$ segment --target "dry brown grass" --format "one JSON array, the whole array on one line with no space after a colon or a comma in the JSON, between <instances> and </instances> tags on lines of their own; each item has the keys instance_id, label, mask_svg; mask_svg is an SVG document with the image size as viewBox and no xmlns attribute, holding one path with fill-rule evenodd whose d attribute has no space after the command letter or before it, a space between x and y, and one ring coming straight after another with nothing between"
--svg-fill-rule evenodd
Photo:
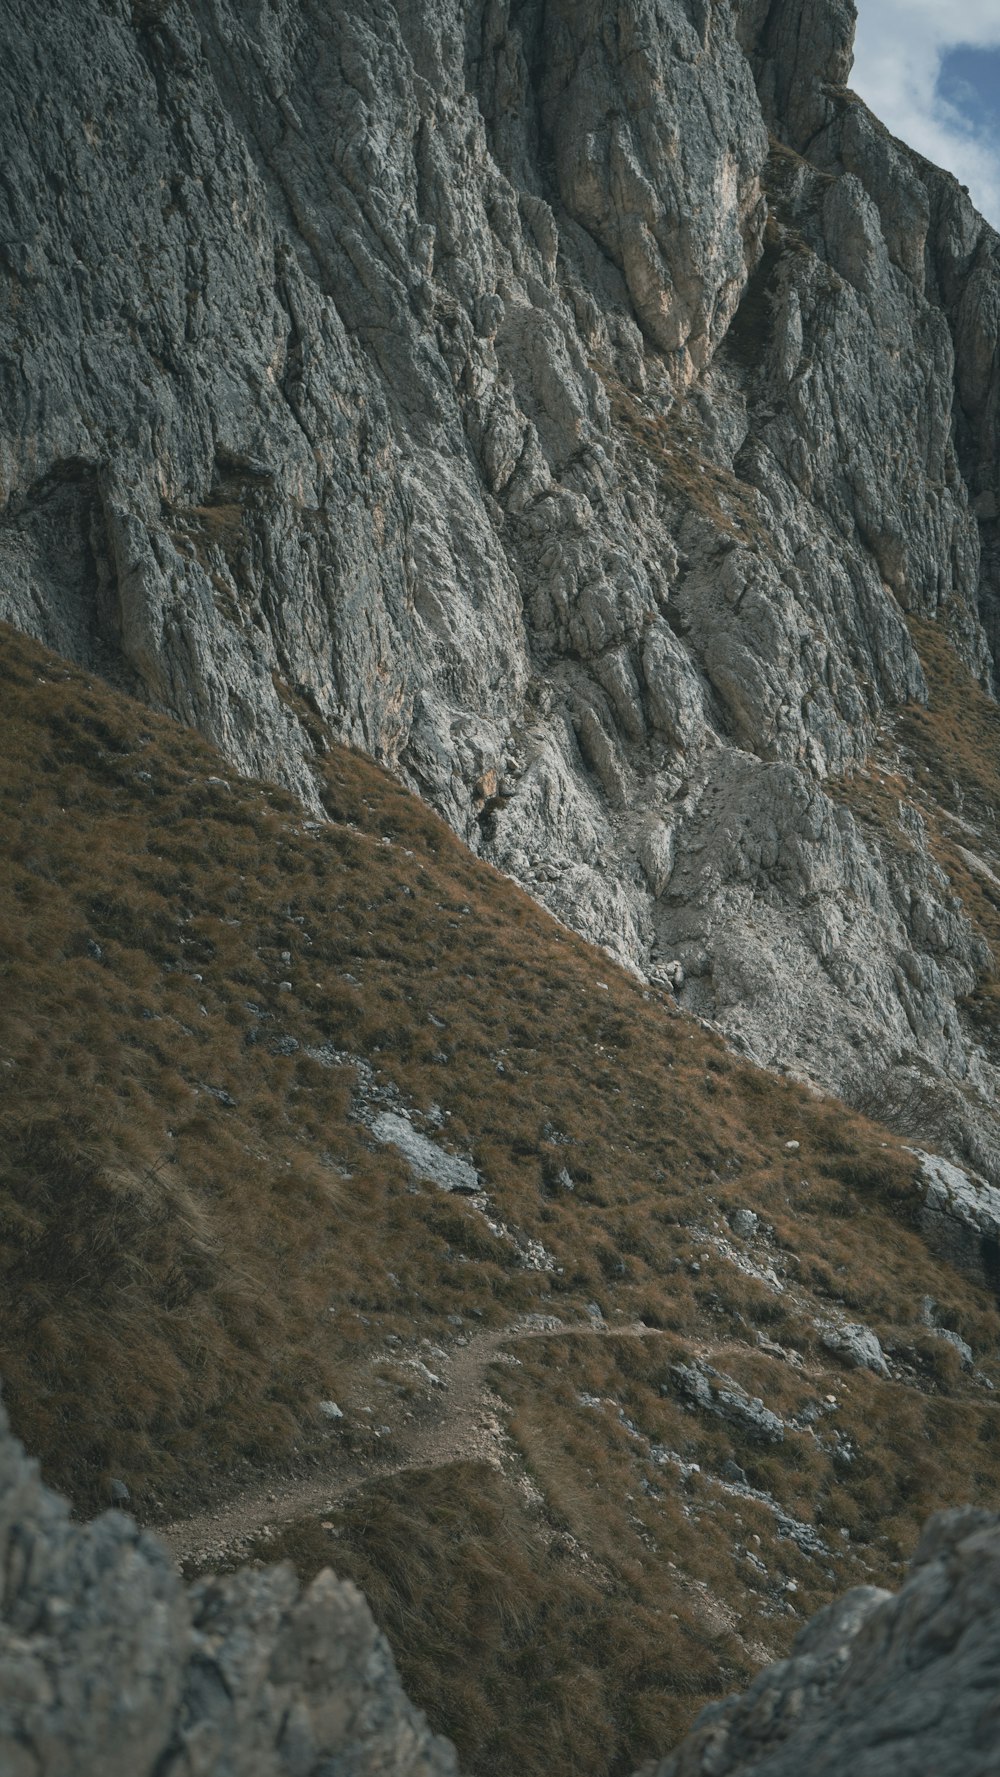
<instances>
[{"instance_id":1,"label":"dry brown grass","mask_svg":"<svg viewBox=\"0 0 1000 1777\"><path fill-rule=\"evenodd\" d=\"M758 491L716 460L704 444L703 422L693 406L681 405L661 413L651 402L640 399L616 379L605 376L614 422L630 439L634 447L653 464L661 490L669 501L677 501L684 510L697 512L723 534L737 542L773 553L773 542L768 532Z\"/></svg>"},{"instance_id":2,"label":"dry brown grass","mask_svg":"<svg viewBox=\"0 0 1000 1777\"><path fill-rule=\"evenodd\" d=\"M0 1070L4 1083L0 1153L0 1368L12 1420L51 1478L85 1508L104 1502L111 1474L127 1479L140 1516L155 1520L264 1468L322 1461L331 1437L316 1403L369 1389L388 1336L451 1338L449 1313L494 1328L539 1307L573 1322L595 1301L612 1327L644 1319L663 1339L525 1340L492 1378L510 1410L511 1460L532 1475L544 1504L534 1513L505 1479L467 1467L365 1487L337 1518L336 1564L365 1584L417 1698L462 1744L470 1772L626 1771L681 1727L700 1701L746 1676L749 1645L781 1651L804 1612L854 1578L893 1579L927 1509L962 1497L995 1502L1000 1486L996 1408L925 1332L919 1306L929 1293L989 1371L1000 1331L995 1302L929 1256L915 1228L914 1161L878 1126L735 1060L716 1039L552 921L518 889L476 859L412 796L361 756L334 747L323 764L328 824L315 833L283 792L235 779L208 745L5 630L0 643ZM526 1271L471 1206L424 1186L352 1116L355 1070L309 1059L324 1044L363 1058L419 1111L442 1107L448 1146L473 1155L500 1217L554 1254L556 1273ZM686 1407L669 1384L669 1362L699 1351L785 1414L831 1391L858 1455L847 1465L803 1432L770 1449ZM872 1323L909 1380L890 1386L846 1370L816 1343L813 1316L833 1309ZM798 1517L852 1535L830 1568L798 1551L763 1505L726 1496L708 1478L730 1460ZM759 1256L785 1282L782 1290L738 1271L714 1245L741 1204L763 1217ZM329 1556L330 1534L305 1525L288 1544L303 1562ZM702 1465L688 1480L648 1458L651 1439ZM798 1354L802 1367L753 1350L758 1331Z\"/></svg>"},{"instance_id":3,"label":"dry brown grass","mask_svg":"<svg viewBox=\"0 0 1000 1777\"><path fill-rule=\"evenodd\" d=\"M261 1558L288 1557L306 1578L330 1562L362 1587L400 1655L401 1674L409 1692L422 1698L434 1727L456 1739L462 1768L480 1777L546 1771L626 1777L639 1757L670 1745L701 1700L748 1679L751 1671L734 1637L720 1636L704 1619L697 1594L674 1579L647 1587L649 1598L637 1596L633 1563L594 1568L552 1521L523 1504L495 1470L485 1465L457 1464L444 1470L414 1471L368 1488L329 1518L333 1534L316 1522L303 1522L260 1546Z\"/></svg>"}]
</instances>

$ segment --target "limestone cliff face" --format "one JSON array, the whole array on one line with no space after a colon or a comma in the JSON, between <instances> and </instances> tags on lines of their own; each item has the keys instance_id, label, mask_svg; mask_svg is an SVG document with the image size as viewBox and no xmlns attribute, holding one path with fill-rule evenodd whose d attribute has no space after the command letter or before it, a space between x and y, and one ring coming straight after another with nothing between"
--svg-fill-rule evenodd
<instances>
[{"instance_id":1,"label":"limestone cliff face","mask_svg":"<svg viewBox=\"0 0 1000 1777\"><path fill-rule=\"evenodd\" d=\"M910 813L894 843L877 843L823 786L866 761L886 713L925 690L905 614L936 620L985 683L1000 634L999 243L954 182L893 141L847 89L854 13L850 0L356 0L86 0L42 10L11 0L1 72L5 175L0 191L0 614L206 732L245 770L276 776L316 800L308 761L325 728L395 766L473 844L585 933L640 969L677 957L686 971L681 999L767 1062L796 1064L841 1093L906 1105L905 1127L1000 1171L994 1072L959 1010L987 953Z\"/></svg>"}]
</instances>

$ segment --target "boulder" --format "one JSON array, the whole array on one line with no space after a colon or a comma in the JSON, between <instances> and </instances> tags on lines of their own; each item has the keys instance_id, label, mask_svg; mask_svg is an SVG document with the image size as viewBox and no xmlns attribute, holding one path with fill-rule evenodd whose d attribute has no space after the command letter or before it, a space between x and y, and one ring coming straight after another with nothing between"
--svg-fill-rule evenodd
<instances>
[{"instance_id":1,"label":"boulder","mask_svg":"<svg viewBox=\"0 0 1000 1777\"><path fill-rule=\"evenodd\" d=\"M325 1570L303 1591L288 1567L250 1571L186 1587L160 1543L118 1510L85 1525L72 1523L66 1504L40 1482L36 1466L10 1434L0 1406L0 1770L12 1777L252 1777L296 1777L336 1769L360 1777L457 1777L451 1744L435 1736L401 1689L390 1650L357 1589Z\"/></svg>"}]
</instances>

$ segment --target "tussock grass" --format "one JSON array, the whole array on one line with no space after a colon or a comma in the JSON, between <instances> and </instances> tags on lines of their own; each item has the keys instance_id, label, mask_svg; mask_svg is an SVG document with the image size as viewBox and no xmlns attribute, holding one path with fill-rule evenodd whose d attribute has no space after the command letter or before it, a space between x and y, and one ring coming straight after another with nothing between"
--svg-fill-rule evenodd
<instances>
[{"instance_id":1,"label":"tussock grass","mask_svg":"<svg viewBox=\"0 0 1000 1777\"><path fill-rule=\"evenodd\" d=\"M334 1534L312 1521L291 1526L278 1541L260 1544L262 1558L290 1557L305 1578L332 1561L362 1587L400 1654L401 1674L409 1692L423 1697L433 1726L455 1737L462 1768L483 1777L518 1771L587 1771L596 1777L631 1772L638 1756L661 1750L680 1732L696 1701L728 1684L745 1683L751 1670L733 1636L720 1638L702 1617L698 1600L675 1579L638 1598L634 1573L588 1563L552 1523L519 1500L495 1470L482 1464L459 1464L392 1478L365 1490L329 1519Z\"/></svg>"},{"instance_id":2,"label":"tussock grass","mask_svg":"<svg viewBox=\"0 0 1000 1777\"><path fill-rule=\"evenodd\" d=\"M999 1382L997 1304L927 1253L915 1224L914 1160L879 1126L735 1060L716 1038L555 923L516 887L474 858L417 800L363 757L333 746L318 766L329 822L315 831L283 791L236 779L207 744L5 630L0 633L0 1284L0 1374L13 1423L50 1478L86 1510L105 1503L111 1475L127 1480L139 1516L153 1522L267 1471L327 1462L337 1442L317 1403L380 1396L426 1412L416 1372L393 1370L389 1340L449 1342L455 1326L498 1328L535 1309L577 1324L597 1305L609 1334L517 1341L490 1377L508 1412L508 1469L450 1468L368 1483L333 1517L340 1537L306 1524L281 1541L301 1564L328 1559L365 1585L417 1699L460 1744L471 1772L625 1771L672 1739L702 1700L746 1679L749 1663L785 1649L803 1613L855 1579L893 1580L931 1506L999 1496L1000 1448L991 1398L928 1335L919 1315L926 1294ZM473 1207L422 1182L358 1120L358 1070L330 1053L359 1057L457 1152L473 1156L499 1219L552 1254L554 1271L531 1271ZM822 1424L765 1447L728 1421L690 1411L670 1381L670 1363L701 1355L787 1417L830 1392L856 1455L847 1463ZM902 1379L890 1385L847 1370L818 1343L813 1320L832 1312L867 1321L885 1342ZM774 1511L713 1482L727 1462L837 1548L828 1566L782 1535ZM739 1206L758 1211L757 1277L732 1264L728 1219ZM700 1467L686 1474L649 1456L655 1444ZM527 1474L543 1503L532 1506L516 1478ZM659 1338L624 1336L641 1319ZM759 1332L790 1355L760 1353Z\"/></svg>"}]
</instances>

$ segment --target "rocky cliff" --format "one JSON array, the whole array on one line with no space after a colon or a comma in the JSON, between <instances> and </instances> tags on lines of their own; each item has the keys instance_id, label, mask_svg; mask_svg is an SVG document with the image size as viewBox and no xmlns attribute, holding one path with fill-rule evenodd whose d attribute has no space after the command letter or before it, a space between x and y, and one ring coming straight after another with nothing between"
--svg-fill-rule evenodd
<instances>
[{"instance_id":1,"label":"rocky cliff","mask_svg":"<svg viewBox=\"0 0 1000 1777\"><path fill-rule=\"evenodd\" d=\"M748 1692L707 1709L683 1745L646 1777L828 1777L849 1769L860 1777L924 1777L927 1772L985 1777L998 1770L996 1673L1000 1542L997 1519L987 1514L968 1510L943 1513L930 1521L898 1596L870 1587L857 1588L819 1614L800 1635L790 1658L763 1672Z\"/></svg>"},{"instance_id":2,"label":"rocky cliff","mask_svg":"<svg viewBox=\"0 0 1000 1777\"><path fill-rule=\"evenodd\" d=\"M276 777L318 803L310 760L330 735L349 739L401 772L467 840L584 933L643 972L674 963L681 1000L766 1063L791 1065L851 1098L899 1107L898 1123L998 1176L997 1074L964 1004L991 963L987 941L942 863L906 761L877 823L860 822L848 790L859 772L900 766L893 713L926 697L920 620L988 687L1000 628L998 528L998 241L955 182L894 141L850 92L852 0L488 0L369 0L333 9L322 0L91 0L43 10L12 0L5 13L0 372L0 616L203 730L243 769ZM995 837L950 787L982 881L994 881Z\"/></svg>"}]
</instances>

